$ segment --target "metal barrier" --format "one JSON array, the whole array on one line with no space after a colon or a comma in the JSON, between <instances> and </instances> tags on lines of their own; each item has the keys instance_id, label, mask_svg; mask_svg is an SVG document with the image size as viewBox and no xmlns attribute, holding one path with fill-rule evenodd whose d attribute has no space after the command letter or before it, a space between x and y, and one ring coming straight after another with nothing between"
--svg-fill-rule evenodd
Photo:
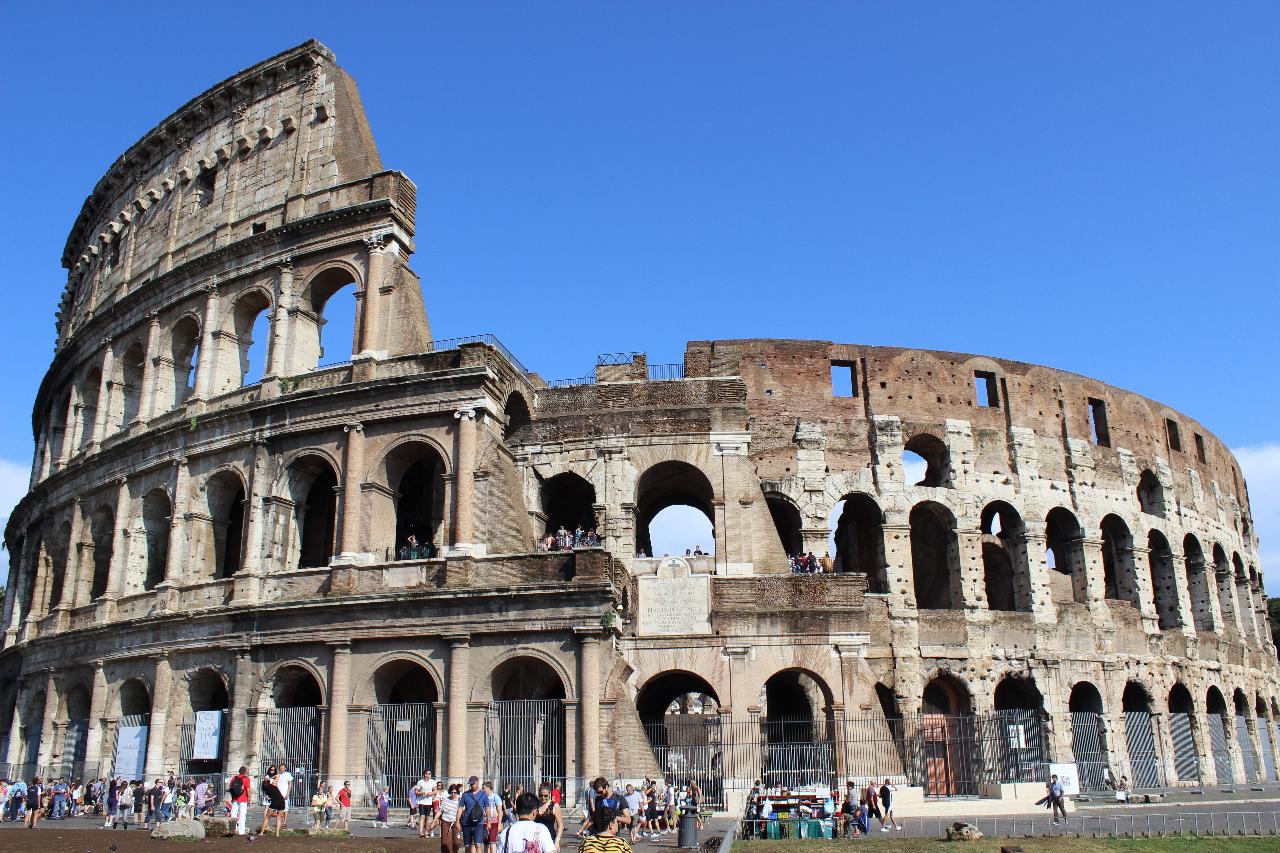
<instances>
[{"instance_id":1,"label":"metal barrier","mask_svg":"<svg viewBox=\"0 0 1280 853\"><path fill-rule=\"evenodd\" d=\"M435 352L458 348L463 344L472 343L482 343L492 347L503 355L506 359L523 373L527 375L531 373L500 340L493 333L434 340L425 347L424 352Z\"/></svg>"},{"instance_id":2,"label":"metal barrier","mask_svg":"<svg viewBox=\"0 0 1280 853\"><path fill-rule=\"evenodd\" d=\"M366 788L372 806L383 786L390 787L391 808L408 808L408 792L417 784L426 770L435 771L437 718L434 706L429 703L378 704L371 710L367 738L366 765Z\"/></svg>"},{"instance_id":3,"label":"metal barrier","mask_svg":"<svg viewBox=\"0 0 1280 853\"><path fill-rule=\"evenodd\" d=\"M566 714L563 699L542 700L506 700L490 702L485 722L485 775L500 789L503 784L522 785L534 791L541 782L560 783L563 791L566 786Z\"/></svg>"}]
</instances>

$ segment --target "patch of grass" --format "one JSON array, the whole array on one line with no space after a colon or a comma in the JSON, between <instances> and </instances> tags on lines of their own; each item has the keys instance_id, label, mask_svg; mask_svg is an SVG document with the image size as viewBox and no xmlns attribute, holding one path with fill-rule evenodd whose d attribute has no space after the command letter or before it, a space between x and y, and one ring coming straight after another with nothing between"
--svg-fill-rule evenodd
<instances>
[{"instance_id":1,"label":"patch of grass","mask_svg":"<svg viewBox=\"0 0 1280 853\"><path fill-rule=\"evenodd\" d=\"M1280 850L1280 838L1250 836L1140 839L1049 838L999 839L986 838L971 842L950 842L933 839L890 838L847 841L788 840L740 841L733 844L732 853L853 853L857 850L887 853L999 853L1002 846L1020 846L1027 853L1275 853Z\"/></svg>"}]
</instances>

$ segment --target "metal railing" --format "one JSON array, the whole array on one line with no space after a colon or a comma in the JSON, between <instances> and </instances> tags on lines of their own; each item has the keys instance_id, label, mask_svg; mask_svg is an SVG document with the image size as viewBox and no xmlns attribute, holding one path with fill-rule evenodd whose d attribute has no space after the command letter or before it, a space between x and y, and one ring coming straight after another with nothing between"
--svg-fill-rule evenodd
<instances>
[{"instance_id":1,"label":"metal railing","mask_svg":"<svg viewBox=\"0 0 1280 853\"><path fill-rule=\"evenodd\" d=\"M591 374L582 377L552 380L546 383L548 388L561 388L595 384L595 376Z\"/></svg>"},{"instance_id":2,"label":"metal railing","mask_svg":"<svg viewBox=\"0 0 1280 853\"><path fill-rule=\"evenodd\" d=\"M667 381L680 380L684 379L684 363L666 363L662 364L648 364L648 379L651 381Z\"/></svg>"},{"instance_id":3,"label":"metal railing","mask_svg":"<svg viewBox=\"0 0 1280 853\"><path fill-rule=\"evenodd\" d=\"M522 363L494 334L481 334L434 340L427 345L423 352L436 352L458 348L463 344L472 343L483 343L495 349L523 373L527 375L531 373Z\"/></svg>"}]
</instances>

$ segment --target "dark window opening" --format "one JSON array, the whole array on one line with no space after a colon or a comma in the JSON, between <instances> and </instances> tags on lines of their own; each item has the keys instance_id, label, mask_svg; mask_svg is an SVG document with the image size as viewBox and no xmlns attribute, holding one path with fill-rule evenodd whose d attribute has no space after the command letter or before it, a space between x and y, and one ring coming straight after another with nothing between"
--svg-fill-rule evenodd
<instances>
[{"instance_id":1,"label":"dark window opening","mask_svg":"<svg viewBox=\"0 0 1280 853\"><path fill-rule=\"evenodd\" d=\"M1195 432L1194 437L1197 458L1200 463L1207 463L1207 456L1205 442L1203 436Z\"/></svg>"},{"instance_id":2,"label":"dark window opening","mask_svg":"<svg viewBox=\"0 0 1280 853\"><path fill-rule=\"evenodd\" d=\"M252 234L260 234L266 231L266 222L256 222L252 224Z\"/></svg>"},{"instance_id":3,"label":"dark window opening","mask_svg":"<svg viewBox=\"0 0 1280 853\"><path fill-rule=\"evenodd\" d=\"M1093 441L1096 446L1109 447L1110 441L1105 402L1089 397L1090 420Z\"/></svg>"},{"instance_id":4,"label":"dark window opening","mask_svg":"<svg viewBox=\"0 0 1280 853\"><path fill-rule=\"evenodd\" d=\"M1177 422L1171 419L1166 419L1165 423L1167 436L1168 445L1171 451L1178 452L1182 451L1179 428Z\"/></svg>"},{"instance_id":5,"label":"dark window opening","mask_svg":"<svg viewBox=\"0 0 1280 853\"><path fill-rule=\"evenodd\" d=\"M1163 487L1157 477L1148 469L1142 472L1137 489L1137 495L1141 511L1145 513L1162 517L1165 513Z\"/></svg>"},{"instance_id":6,"label":"dark window opening","mask_svg":"<svg viewBox=\"0 0 1280 853\"><path fill-rule=\"evenodd\" d=\"M121 251L121 245L124 238L123 231L114 235L109 247L107 262L108 268L115 268L120 265Z\"/></svg>"},{"instance_id":7,"label":"dark window opening","mask_svg":"<svg viewBox=\"0 0 1280 853\"><path fill-rule=\"evenodd\" d=\"M840 361L832 361L831 366L831 384L833 397L858 397L856 364L852 362Z\"/></svg>"},{"instance_id":8,"label":"dark window opening","mask_svg":"<svg viewBox=\"0 0 1280 853\"><path fill-rule=\"evenodd\" d=\"M206 206L212 203L215 188L217 172L217 168L210 168L203 171L197 179L196 186L196 196L198 205L202 206Z\"/></svg>"},{"instance_id":9,"label":"dark window opening","mask_svg":"<svg viewBox=\"0 0 1280 853\"><path fill-rule=\"evenodd\" d=\"M948 449L944 442L937 437L927 433L921 433L908 440L904 445L904 479L909 485L920 473L920 464L924 464L923 478L917 481L913 485L938 488L950 486L951 474Z\"/></svg>"},{"instance_id":10,"label":"dark window opening","mask_svg":"<svg viewBox=\"0 0 1280 853\"><path fill-rule=\"evenodd\" d=\"M984 371L975 371L975 387L977 395L977 402L980 407L999 408L999 393L996 375L992 372Z\"/></svg>"}]
</instances>

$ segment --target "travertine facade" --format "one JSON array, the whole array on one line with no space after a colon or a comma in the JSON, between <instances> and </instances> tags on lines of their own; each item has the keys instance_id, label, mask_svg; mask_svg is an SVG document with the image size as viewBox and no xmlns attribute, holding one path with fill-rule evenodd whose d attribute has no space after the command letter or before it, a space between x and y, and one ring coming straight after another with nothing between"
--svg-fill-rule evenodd
<instances>
[{"instance_id":1,"label":"travertine facade","mask_svg":"<svg viewBox=\"0 0 1280 853\"><path fill-rule=\"evenodd\" d=\"M1048 742L1039 759L1086 762L1080 715L1099 715L1101 763L1175 782L1275 773L1280 671L1268 633L1256 543L1240 470L1228 450L1193 419L1137 395L1052 368L950 353L786 340L690 342L682 365L649 367L642 358L602 360L591 380L547 384L491 338L432 340L418 278L413 272L415 187L404 174L383 170L353 81L312 41L240 73L184 106L119 158L88 199L67 243L57 352L35 403L33 485L5 530L13 564L0 665L0 720L10 765L92 773L111 769L118 729L146 724L148 776L170 765L194 774L285 758L337 778L384 774L395 756L451 777L474 771L562 778L651 772L670 761L646 748L645 731L695 693L726 730L808 718L803 739L834 743L830 773L893 772L938 794L969 778L956 769L854 766L848 722L920 714L968 718L1016 708L1044 714ZM671 563L643 557L649 520L673 503L697 507L714 523L715 555ZM319 366L326 304L345 287L358 296L350 362ZM750 739L726 739L707 768L728 793L771 761L729 754ZM193 760L186 732L195 711L227 711L218 759ZM598 526L604 547L545 554L537 539L558 526ZM821 577L791 575L786 553L825 550L835 524L837 572ZM255 327L267 330L264 375L246 381ZM921 483L904 479L904 450L928 462ZM1153 758L1144 758L1135 722L1145 709ZM430 554L402 551L412 533ZM1243 732L1213 726L1235 715ZM836 394L832 371L852 382Z\"/></svg>"}]
</instances>

